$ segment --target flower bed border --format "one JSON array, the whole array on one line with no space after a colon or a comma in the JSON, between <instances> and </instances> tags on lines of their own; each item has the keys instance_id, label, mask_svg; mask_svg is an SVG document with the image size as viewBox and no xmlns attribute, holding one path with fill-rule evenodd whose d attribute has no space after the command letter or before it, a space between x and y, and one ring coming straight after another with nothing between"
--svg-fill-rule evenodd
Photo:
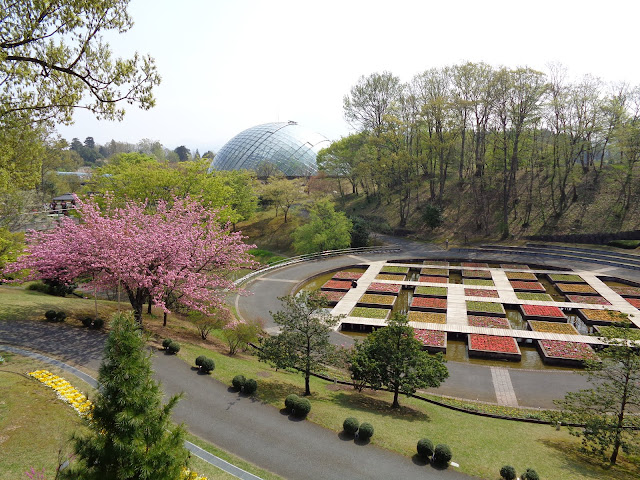
<instances>
[{"instance_id":1,"label":"flower bed border","mask_svg":"<svg viewBox=\"0 0 640 480\"><path fill-rule=\"evenodd\" d=\"M511 339L515 345L517 353L504 352L474 349L471 346L471 336L474 335L491 337L496 335L472 334L467 334L467 340L468 354L470 358L478 358L496 360L504 360L517 362L521 361L521 352L518 344L514 337L500 336L502 338Z\"/></svg>"}]
</instances>

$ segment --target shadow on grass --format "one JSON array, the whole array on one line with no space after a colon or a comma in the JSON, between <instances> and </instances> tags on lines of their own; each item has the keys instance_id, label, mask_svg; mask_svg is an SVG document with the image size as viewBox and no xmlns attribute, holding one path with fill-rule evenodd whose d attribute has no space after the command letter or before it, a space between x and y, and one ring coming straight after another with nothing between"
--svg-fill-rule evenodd
<instances>
[{"instance_id":1,"label":"shadow on grass","mask_svg":"<svg viewBox=\"0 0 640 480\"><path fill-rule=\"evenodd\" d=\"M430 421L430 417L425 413L410 407L402 406L395 409L391 407L391 403L385 400L376 398L355 391L351 393L345 393L341 392L334 395L334 401L343 407L357 411L361 411L367 413L372 413L386 417L390 417L410 421Z\"/></svg>"},{"instance_id":2,"label":"shadow on grass","mask_svg":"<svg viewBox=\"0 0 640 480\"><path fill-rule=\"evenodd\" d=\"M273 404L280 402L283 402L286 396L293 393L302 396L304 392L302 389L291 384L282 382L276 380L272 380L267 382L261 382L259 387L260 391L260 395L264 403Z\"/></svg>"}]
</instances>

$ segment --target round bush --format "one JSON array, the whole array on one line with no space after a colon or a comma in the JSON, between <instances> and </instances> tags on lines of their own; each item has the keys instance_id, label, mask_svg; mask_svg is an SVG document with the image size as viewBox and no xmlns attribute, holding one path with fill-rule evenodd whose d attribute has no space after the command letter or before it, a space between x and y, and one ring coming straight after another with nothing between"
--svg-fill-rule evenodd
<instances>
[{"instance_id":1,"label":"round bush","mask_svg":"<svg viewBox=\"0 0 640 480\"><path fill-rule=\"evenodd\" d=\"M299 397L294 406L293 410L296 417L303 418L307 416L311 409L311 403L308 399Z\"/></svg>"},{"instance_id":2,"label":"round bush","mask_svg":"<svg viewBox=\"0 0 640 480\"><path fill-rule=\"evenodd\" d=\"M290 411L294 410L296 404L299 399L298 395L294 394L289 394L285 399L285 407Z\"/></svg>"},{"instance_id":3,"label":"round bush","mask_svg":"<svg viewBox=\"0 0 640 480\"><path fill-rule=\"evenodd\" d=\"M244 375L236 375L232 380L232 385L237 391L241 391L243 387L246 382Z\"/></svg>"},{"instance_id":4,"label":"round bush","mask_svg":"<svg viewBox=\"0 0 640 480\"><path fill-rule=\"evenodd\" d=\"M167 350L169 346L172 342L172 340L168 338L165 338L162 343L162 347L166 350Z\"/></svg>"},{"instance_id":5,"label":"round bush","mask_svg":"<svg viewBox=\"0 0 640 480\"><path fill-rule=\"evenodd\" d=\"M54 310L47 310L45 313L45 318L49 321L55 321L57 316L57 312Z\"/></svg>"},{"instance_id":6,"label":"round bush","mask_svg":"<svg viewBox=\"0 0 640 480\"><path fill-rule=\"evenodd\" d=\"M104 324L104 320L101 318L95 318L90 326L90 328L96 329L100 329L102 328Z\"/></svg>"},{"instance_id":7,"label":"round bush","mask_svg":"<svg viewBox=\"0 0 640 480\"><path fill-rule=\"evenodd\" d=\"M208 358L203 355L199 355L195 360L195 364L196 366L200 366L202 365L202 361Z\"/></svg>"},{"instance_id":8,"label":"round bush","mask_svg":"<svg viewBox=\"0 0 640 480\"><path fill-rule=\"evenodd\" d=\"M515 480L517 475L516 476L516 471L514 467L510 465L504 465L500 470L500 474L503 480Z\"/></svg>"},{"instance_id":9,"label":"round bush","mask_svg":"<svg viewBox=\"0 0 640 480\"><path fill-rule=\"evenodd\" d=\"M174 341L171 341L168 346L167 349L167 351L171 354L176 354L180 351L181 347L179 343Z\"/></svg>"},{"instance_id":10,"label":"round bush","mask_svg":"<svg viewBox=\"0 0 640 480\"><path fill-rule=\"evenodd\" d=\"M82 324L86 327L90 327L93 321L93 318L91 317L85 317L81 319Z\"/></svg>"},{"instance_id":11,"label":"round bush","mask_svg":"<svg viewBox=\"0 0 640 480\"><path fill-rule=\"evenodd\" d=\"M243 392L248 395L251 395L256 392L258 386L256 380L254 379L247 379L243 387Z\"/></svg>"},{"instance_id":12,"label":"round bush","mask_svg":"<svg viewBox=\"0 0 640 480\"><path fill-rule=\"evenodd\" d=\"M66 319L67 315L64 311L58 311L56 314L55 321L58 322L62 322Z\"/></svg>"},{"instance_id":13,"label":"round bush","mask_svg":"<svg viewBox=\"0 0 640 480\"><path fill-rule=\"evenodd\" d=\"M343 430L347 433L351 435L355 435L357 433L359 426L359 422L356 418L352 417L349 417L344 420L343 425Z\"/></svg>"},{"instance_id":14,"label":"round bush","mask_svg":"<svg viewBox=\"0 0 640 480\"><path fill-rule=\"evenodd\" d=\"M215 369L215 363L213 359L209 358L205 358L201 360L200 370L205 373L209 373Z\"/></svg>"},{"instance_id":15,"label":"round bush","mask_svg":"<svg viewBox=\"0 0 640 480\"><path fill-rule=\"evenodd\" d=\"M358 438L362 440L366 440L370 439L373 435L374 433L374 429L373 427L370 423L364 422L359 426L358 434Z\"/></svg>"},{"instance_id":16,"label":"round bush","mask_svg":"<svg viewBox=\"0 0 640 480\"><path fill-rule=\"evenodd\" d=\"M439 466L447 466L452 458L452 453L450 448L445 444L438 444L434 449L433 459L432 460L434 465Z\"/></svg>"},{"instance_id":17,"label":"round bush","mask_svg":"<svg viewBox=\"0 0 640 480\"><path fill-rule=\"evenodd\" d=\"M528 469L521 475L521 480L540 480L539 476L535 470L530 468L526 468Z\"/></svg>"},{"instance_id":18,"label":"round bush","mask_svg":"<svg viewBox=\"0 0 640 480\"><path fill-rule=\"evenodd\" d=\"M434 444L429 438L423 438L418 441L417 446L417 452L418 456L425 460L429 460L433 456L434 450Z\"/></svg>"}]
</instances>

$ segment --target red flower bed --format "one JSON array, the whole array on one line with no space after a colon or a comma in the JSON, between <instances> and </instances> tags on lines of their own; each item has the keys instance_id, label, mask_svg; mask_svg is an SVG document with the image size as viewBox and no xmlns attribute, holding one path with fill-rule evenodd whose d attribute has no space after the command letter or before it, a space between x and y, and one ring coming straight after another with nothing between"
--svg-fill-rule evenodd
<instances>
[{"instance_id":1,"label":"red flower bed","mask_svg":"<svg viewBox=\"0 0 640 480\"><path fill-rule=\"evenodd\" d=\"M525 316L546 317L553 317L562 318L566 316L559 307L552 306L528 305L524 304L520 306Z\"/></svg>"},{"instance_id":2,"label":"red flower bed","mask_svg":"<svg viewBox=\"0 0 640 480\"><path fill-rule=\"evenodd\" d=\"M321 295L325 297L329 303L336 303L340 301L344 296L347 292L339 291L323 291L322 290Z\"/></svg>"},{"instance_id":3,"label":"red flower bed","mask_svg":"<svg viewBox=\"0 0 640 480\"><path fill-rule=\"evenodd\" d=\"M421 275L419 278L419 282L432 283L448 283L448 278L446 277L431 276L427 276Z\"/></svg>"},{"instance_id":4,"label":"red flower bed","mask_svg":"<svg viewBox=\"0 0 640 480\"><path fill-rule=\"evenodd\" d=\"M424 297L413 297L412 304L411 302L411 307L425 308L446 309L447 307L447 300L442 298Z\"/></svg>"},{"instance_id":5,"label":"red flower bed","mask_svg":"<svg viewBox=\"0 0 640 480\"><path fill-rule=\"evenodd\" d=\"M470 334L469 337L469 347L472 349L486 351L508 353L518 353L518 348L515 339L511 337L507 337L490 335Z\"/></svg>"},{"instance_id":6,"label":"red flower bed","mask_svg":"<svg viewBox=\"0 0 640 480\"><path fill-rule=\"evenodd\" d=\"M558 357L562 358L583 360L590 359L598 359L590 345L584 343L552 340L539 340L540 344L548 356L553 357Z\"/></svg>"},{"instance_id":7,"label":"red flower bed","mask_svg":"<svg viewBox=\"0 0 640 480\"><path fill-rule=\"evenodd\" d=\"M468 262L464 262L460 265L465 268L489 268L489 267L488 263Z\"/></svg>"},{"instance_id":8,"label":"red flower bed","mask_svg":"<svg viewBox=\"0 0 640 480\"><path fill-rule=\"evenodd\" d=\"M633 306L638 309L640 309L640 299L627 298L626 301Z\"/></svg>"},{"instance_id":9,"label":"red flower bed","mask_svg":"<svg viewBox=\"0 0 640 480\"><path fill-rule=\"evenodd\" d=\"M414 329L414 334L415 338L422 342L423 345L428 346L444 347L446 338L446 332L442 331L438 331L422 329Z\"/></svg>"},{"instance_id":10,"label":"red flower bed","mask_svg":"<svg viewBox=\"0 0 640 480\"><path fill-rule=\"evenodd\" d=\"M508 318L486 316L468 315L468 322L470 326L489 328L511 328Z\"/></svg>"},{"instance_id":11,"label":"red flower bed","mask_svg":"<svg viewBox=\"0 0 640 480\"><path fill-rule=\"evenodd\" d=\"M568 302L579 303L593 304L606 305L611 305L609 301L604 298L600 296L578 295L566 295Z\"/></svg>"},{"instance_id":12,"label":"red flower bed","mask_svg":"<svg viewBox=\"0 0 640 480\"><path fill-rule=\"evenodd\" d=\"M543 292L542 293L546 292L545 288L542 284L538 282L523 281L515 280L511 280L510 283L513 289L517 291Z\"/></svg>"},{"instance_id":13,"label":"red flower bed","mask_svg":"<svg viewBox=\"0 0 640 480\"><path fill-rule=\"evenodd\" d=\"M498 298L500 296L496 290L478 289L468 288L464 288L465 296Z\"/></svg>"},{"instance_id":14,"label":"red flower bed","mask_svg":"<svg viewBox=\"0 0 640 480\"><path fill-rule=\"evenodd\" d=\"M323 291L325 289L338 290L349 290L351 287L351 281L337 280L330 280L321 287Z\"/></svg>"},{"instance_id":15,"label":"red flower bed","mask_svg":"<svg viewBox=\"0 0 640 480\"><path fill-rule=\"evenodd\" d=\"M334 279L343 279L354 280L358 280L363 274L362 272L358 272L340 271L341 272L336 272L333 276Z\"/></svg>"},{"instance_id":16,"label":"red flower bed","mask_svg":"<svg viewBox=\"0 0 640 480\"><path fill-rule=\"evenodd\" d=\"M380 283L372 282L367 289L367 291L379 292L390 293L396 293L396 294L400 292L402 287L401 285L395 284Z\"/></svg>"}]
</instances>

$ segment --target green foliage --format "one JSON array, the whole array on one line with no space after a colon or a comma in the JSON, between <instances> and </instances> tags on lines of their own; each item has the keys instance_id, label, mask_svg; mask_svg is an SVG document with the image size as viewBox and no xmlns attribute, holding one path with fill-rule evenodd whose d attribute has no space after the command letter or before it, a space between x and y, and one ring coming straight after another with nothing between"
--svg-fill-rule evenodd
<instances>
[{"instance_id":1,"label":"green foliage","mask_svg":"<svg viewBox=\"0 0 640 480\"><path fill-rule=\"evenodd\" d=\"M306 398L299 397L295 401L293 405L293 415L299 418L305 418L311 410L311 402Z\"/></svg>"},{"instance_id":2,"label":"green foliage","mask_svg":"<svg viewBox=\"0 0 640 480\"><path fill-rule=\"evenodd\" d=\"M252 319L245 322L236 321L232 321L223 328L222 332L229 348L229 355L235 355L239 348L246 348L249 344L257 341L259 335L262 330L262 322L258 319Z\"/></svg>"},{"instance_id":3,"label":"green foliage","mask_svg":"<svg viewBox=\"0 0 640 480\"><path fill-rule=\"evenodd\" d=\"M607 245L626 249L636 249L639 245L640 247L640 240L613 240L609 242L608 241Z\"/></svg>"},{"instance_id":4,"label":"green foliage","mask_svg":"<svg viewBox=\"0 0 640 480\"><path fill-rule=\"evenodd\" d=\"M369 439L373 436L374 432L374 428L371 424L367 422L363 422L359 427L358 432L358 438L361 440L365 441Z\"/></svg>"},{"instance_id":5,"label":"green foliage","mask_svg":"<svg viewBox=\"0 0 640 480\"><path fill-rule=\"evenodd\" d=\"M302 254L306 254L329 250L343 249L349 247L351 243L351 239L352 223L343 212L336 212L332 203L326 198L315 203L311 208L309 220L306 224L302 225L295 230L293 234L294 241L293 246L297 253Z\"/></svg>"},{"instance_id":6,"label":"green foliage","mask_svg":"<svg viewBox=\"0 0 640 480\"><path fill-rule=\"evenodd\" d=\"M47 321L54 322L62 322L66 319L67 315L64 311L48 310L45 313L45 317Z\"/></svg>"},{"instance_id":7,"label":"green foliage","mask_svg":"<svg viewBox=\"0 0 640 480\"><path fill-rule=\"evenodd\" d=\"M162 342L162 345L163 349L167 350L169 346L172 342L173 341L169 338L165 338Z\"/></svg>"},{"instance_id":8,"label":"green foliage","mask_svg":"<svg viewBox=\"0 0 640 480\"><path fill-rule=\"evenodd\" d=\"M251 395L257 391L257 389L258 385L256 380L254 379L248 379L245 383L243 387L243 392L248 395Z\"/></svg>"},{"instance_id":9,"label":"green foliage","mask_svg":"<svg viewBox=\"0 0 640 480\"><path fill-rule=\"evenodd\" d=\"M236 375L232 380L232 385L237 391L241 391L244 386L246 382L246 378L243 375L239 374L241 375Z\"/></svg>"},{"instance_id":10,"label":"green foliage","mask_svg":"<svg viewBox=\"0 0 640 480\"><path fill-rule=\"evenodd\" d=\"M374 388L388 387L394 393L393 408L399 408L398 395L400 391L410 396L419 388L436 387L449 376L441 354L431 355L422 350L422 343L414 337L413 328L408 325L406 316L396 313L388 322L388 326L371 333L363 342L357 344L350 359L349 366L353 380L364 382Z\"/></svg>"},{"instance_id":11,"label":"green foliage","mask_svg":"<svg viewBox=\"0 0 640 480\"><path fill-rule=\"evenodd\" d=\"M300 397L298 395L294 394L289 394L285 399L284 404L285 402L285 408L290 411L294 409L296 404Z\"/></svg>"},{"instance_id":12,"label":"green foliage","mask_svg":"<svg viewBox=\"0 0 640 480\"><path fill-rule=\"evenodd\" d=\"M371 230L368 222L364 219L360 217L351 217L350 219L352 223L351 240L351 247L354 248L365 247L369 246L370 239L369 238Z\"/></svg>"},{"instance_id":13,"label":"green foliage","mask_svg":"<svg viewBox=\"0 0 640 480\"><path fill-rule=\"evenodd\" d=\"M195 365L199 367L202 365L203 359L204 361L207 357L203 355L199 355L201 356L196 357L195 361Z\"/></svg>"},{"instance_id":14,"label":"green foliage","mask_svg":"<svg viewBox=\"0 0 640 480\"><path fill-rule=\"evenodd\" d=\"M521 476L521 480L540 480L540 478L538 474L535 470L531 468L527 468L527 469Z\"/></svg>"},{"instance_id":15,"label":"green foliage","mask_svg":"<svg viewBox=\"0 0 640 480\"><path fill-rule=\"evenodd\" d=\"M380 308L364 307L354 307L349 315L356 317L371 318L384 319L388 317L389 313L389 309Z\"/></svg>"},{"instance_id":16,"label":"green foliage","mask_svg":"<svg viewBox=\"0 0 640 480\"><path fill-rule=\"evenodd\" d=\"M432 230L439 227L443 224L444 220L443 211L441 207L428 203L422 207L422 219L428 228Z\"/></svg>"},{"instance_id":17,"label":"green foliage","mask_svg":"<svg viewBox=\"0 0 640 480\"><path fill-rule=\"evenodd\" d=\"M93 400L92 418L88 425L89 433L74 436L74 449L79 461L63 472L65 478L100 479L122 478L149 479L175 479L180 477L181 469L186 464L188 453L183 445L185 433L183 428L172 425L170 421L171 412L180 396L172 396L166 404L162 404L163 395L158 385L152 378L151 362L145 346L146 342L138 325L130 316L116 315L111 323L111 331L106 343L104 357L100 367L98 381L101 386Z\"/></svg>"},{"instance_id":18,"label":"green foliage","mask_svg":"<svg viewBox=\"0 0 640 480\"><path fill-rule=\"evenodd\" d=\"M207 374L211 372L215 369L215 363L213 359L206 357L201 361L200 367L200 371Z\"/></svg>"},{"instance_id":19,"label":"green foliage","mask_svg":"<svg viewBox=\"0 0 640 480\"><path fill-rule=\"evenodd\" d=\"M168 346L167 348L167 352L171 354L176 354L180 351L181 347L179 343L175 341L171 341Z\"/></svg>"},{"instance_id":20,"label":"green foliage","mask_svg":"<svg viewBox=\"0 0 640 480\"><path fill-rule=\"evenodd\" d=\"M443 467L448 465L452 458L452 454L451 450L448 445L444 444L437 444L434 449L433 459L432 460L434 465L438 466Z\"/></svg>"},{"instance_id":21,"label":"green foliage","mask_svg":"<svg viewBox=\"0 0 640 480\"><path fill-rule=\"evenodd\" d=\"M506 465L500 468L500 475L502 479L507 480L515 480L517 475L514 467L510 465Z\"/></svg>"},{"instance_id":22,"label":"green foliage","mask_svg":"<svg viewBox=\"0 0 640 480\"><path fill-rule=\"evenodd\" d=\"M23 234L10 232L8 228L0 227L0 272L6 264L14 262L22 251L24 247L23 238ZM2 187L0 185L0 193Z\"/></svg>"},{"instance_id":23,"label":"green foliage","mask_svg":"<svg viewBox=\"0 0 640 480\"><path fill-rule=\"evenodd\" d=\"M417 453L419 457L425 460L430 460L433 455L434 451L434 444L429 438L423 438L418 441L417 446Z\"/></svg>"},{"instance_id":24,"label":"green foliage","mask_svg":"<svg viewBox=\"0 0 640 480\"><path fill-rule=\"evenodd\" d=\"M343 425L343 429L347 434L354 435L356 434L360 425L358 420L356 418L352 417L348 417L344 420Z\"/></svg>"}]
</instances>

